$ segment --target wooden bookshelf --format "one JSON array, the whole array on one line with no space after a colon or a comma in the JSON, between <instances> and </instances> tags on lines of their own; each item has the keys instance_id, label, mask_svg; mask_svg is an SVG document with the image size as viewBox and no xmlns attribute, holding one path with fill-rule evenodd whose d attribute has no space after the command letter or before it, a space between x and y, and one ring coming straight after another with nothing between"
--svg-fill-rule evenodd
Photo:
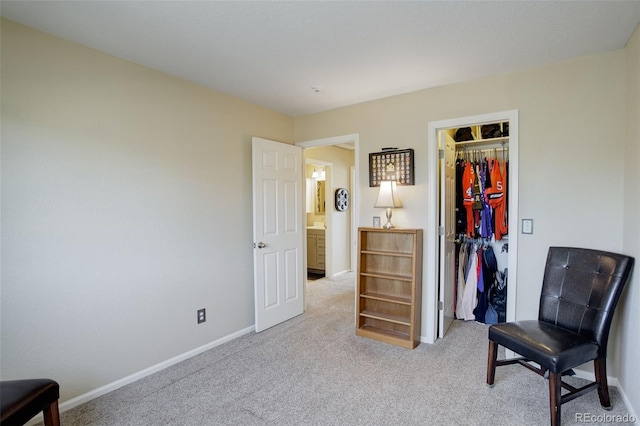
<instances>
[{"instance_id":1,"label":"wooden bookshelf","mask_svg":"<svg viewBox=\"0 0 640 426\"><path fill-rule=\"evenodd\" d=\"M358 228L358 247L357 304L356 335L408 348L414 348L419 344L420 334L421 312L422 258L423 231L419 229L408 229Z\"/></svg>"}]
</instances>

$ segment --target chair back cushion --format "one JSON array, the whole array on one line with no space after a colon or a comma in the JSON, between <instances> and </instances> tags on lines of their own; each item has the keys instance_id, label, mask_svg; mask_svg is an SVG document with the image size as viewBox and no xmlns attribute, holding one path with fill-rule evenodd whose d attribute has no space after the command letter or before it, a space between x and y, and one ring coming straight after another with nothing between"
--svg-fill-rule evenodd
<instances>
[{"instance_id":1,"label":"chair back cushion","mask_svg":"<svg viewBox=\"0 0 640 426\"><path fill-rule=\"evenodd\" d=\"M563 247L550 247L544 275L539 312L539 320L551 323L560 327L568 329L594 340L599 346L599 356L606 356L608 334L614 310L633 266L634 261L632 257L614 253L590 249Z\"/></svg>"}]
</instances>

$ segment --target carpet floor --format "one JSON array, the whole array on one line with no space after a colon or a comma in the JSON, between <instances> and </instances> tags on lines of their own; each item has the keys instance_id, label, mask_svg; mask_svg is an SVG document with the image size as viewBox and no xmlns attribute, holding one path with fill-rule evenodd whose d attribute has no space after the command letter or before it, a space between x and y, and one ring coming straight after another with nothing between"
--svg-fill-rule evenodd
<instances>
[{"instance_id":1,"label":"carpet floor","mask_svg":"<svg viewBox=\"0 0 640 426\"><path fill-rule=\"evenodd\" d=\"M546 380L519 366L497 368L495 388L485 386L487 347L487 326L470 322L455 321L445 338L431 345L423 343L411 350L355 336L354 303L354 274L347 274L340 277L319 279L308 284L308 305L304 314L263 332L246 335L60 414L63 425L342 425L549 425L548 389ZM596 391L563 405L562 420L563 425L580 424L576 415L613 416L627 414L627 410L616 388L610 387L613 411L604 411L600 406ZM571 384L580 385L583 380L570 377ZM606 424L609 418L595 418L602 421L591 424Z\"/></svg>"}]
</instances>

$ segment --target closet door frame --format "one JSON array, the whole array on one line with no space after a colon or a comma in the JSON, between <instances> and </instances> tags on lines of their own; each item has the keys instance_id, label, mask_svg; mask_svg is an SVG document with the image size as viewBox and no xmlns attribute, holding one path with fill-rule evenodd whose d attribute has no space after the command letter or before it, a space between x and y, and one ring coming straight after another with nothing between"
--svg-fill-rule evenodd
<instances>
[{"instance_id":1,"label":"closet door frame","mask_svg":"<svg viewBox=\"0 0 640 426\"><path fill-rule=\"evenodd\" d=\"M508 283L506 320L511 321L516 320L517 272L519 220L518 210L518 109L430 122L428 124L428 174L429 188L428 201L429 205L427 222L428 226L423 262L425 266L425 287L423 292L422 325L423 334L420 341L434 343L438 337L439 297L439 225L440 221L439 196L439 187L440 179L438 163L439 159L438 131L453 128L472 126L488 123L508 121L510 130L509 139L509 164L508 189L509 203L508 212L509 222Z\"/></svg>"}]
</instances>

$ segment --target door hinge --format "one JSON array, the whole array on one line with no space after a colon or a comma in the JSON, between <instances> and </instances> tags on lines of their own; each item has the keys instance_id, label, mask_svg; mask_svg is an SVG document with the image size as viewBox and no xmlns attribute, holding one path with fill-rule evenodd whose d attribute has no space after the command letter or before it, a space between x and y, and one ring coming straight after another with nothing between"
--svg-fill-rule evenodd
<instances>
[{"instance_id":1,"label":"door hinge","mask_svg":"<svg viewBox=\"0 0 640 426\"><path fill-rule=\"evenodd\" d=\"M438 229L438 235L441 236L445 235L445 230L444 226L439 226Z\"/></svg>"},{"instance_id":2,"label":"door hinge","mask_svg":"<svg viewBox=\"0 0 640 426\"><path fill-rule=\"evenodd\" d=\"M444 306L442 301L439 301L438 304L438 310L440 310L440 311L444 309Z\"/></svg>"},{"instance_id":3,"label":"door hinge","mask_svg":"<svg viewBox=\"0 0 640 426\"><path fill-rule=\"evenodd\" d=\"M438 151L438 155L440 159L443 159L445 157L445 153L444 149L439 149Z\"/></svg>"}]
</instances>

